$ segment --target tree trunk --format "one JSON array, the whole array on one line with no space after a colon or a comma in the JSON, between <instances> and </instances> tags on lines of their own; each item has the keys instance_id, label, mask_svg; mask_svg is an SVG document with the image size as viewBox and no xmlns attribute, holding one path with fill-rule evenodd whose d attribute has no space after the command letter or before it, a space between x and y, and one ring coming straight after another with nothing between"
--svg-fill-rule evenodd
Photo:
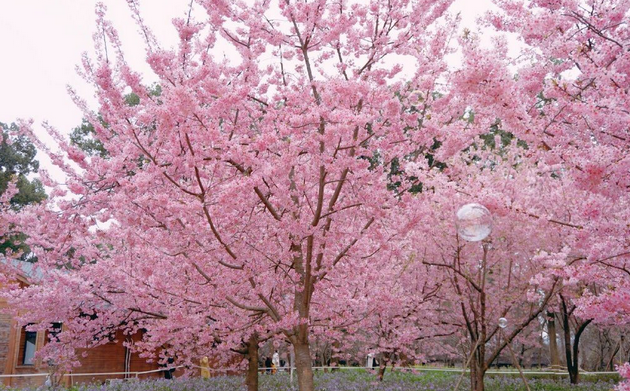
<instances>
[{"instance_id":1,"label":"tree trunk","mask_svg":"<svg viewBox=\"0 0 630 391\"><path fill-rule=\"evenodd\" d=\"M379 360L379 364L378 379L379 381L383 381L387 366L390 360L392 352L387 352L389 353L384 353L380 355Z\"/></svg>"},{"instance_id":2,"label":"tree trunk","mask_svg":"<svg viewBox=\"0 0 630 391\"><path fill-rule=\"evenodd\" d=\"M567 366L568 368L569 375L571 384L578 384L579 382L579 369L577 363L577 358L575 361L576 363L571 362L571 364ZM567 357L567 360L569 360L569 357Z\"/></svg>"},{"instance_id":3,"label":"tree trunk","mask_svg":"<svg viewBox=\"0 0 630 391\"><path fill-rule=\"evenodd\" d=\"M573 344L574 369L574 376L570 372L571 384L579 384L579 346L580 338L586 327L590 324L592 320L588 320L580 324L575 334Z\"/></svg>"},{"instance_id":4,"label":"tree trunk","mask_svg":"<svg viewBox=\"0 0 630 391\"><path fill-rule=\"evenodd\" d=\"M336 371L335 367L339 367L340 366L338 352L340 347L340 343L338 341L334 341L332 344L331 351L331 361L330 366L334 367L333 368L332 371Z\"/></svg>"},{"instance_id":5,"label":"tree trunk","mask_svg":"<svg viewBox=\"0 0 630 391\"><path fill-rule=\"evenodd\" d=\"M386 371L387 364L386 363L382 363L379 365L379 369L378 376L379 381L383 381L384 377L384 375Z\"/></svg>"},{"instance_id":6,"label":"tree trunk","mask_svg":"<svg viewBox=\"0 0 630 391\"><path fill-rule=\"evenodd\" d=\"M295 357L295 365L297 374L299 391L314 391L313 367L312 362L309 341L310 304L314 288L314 282L316 278L312 275L311 264L312 257L313 236L311 235L307 240L307 254L306 259L303 253L301 245L296 243L300 242L297 238L291 237L292 243L290 248L293 255L293 265L296 271L300 276L300 284L303 289L296 289L293 306L293 310L298 314L299 320L299 324L293 327L293 332L287 335L293 346ZM295 190L295 184L293 181L293 167L289 175L292 182L291 188Z\"/></svg>"},{"instance_id":7,"label":"tree trunk","mask_svg":"<svg viewBox=\"0 0 630 391\"><path fill-rule=\"evenodd\" d=\"M483 391L485 390L484 379L485 371L481 370L480 369L477 373L477 375L475 381L475 391Z\"/></svg>"},{"instance_id":8,"label":"tree trunk","mask_svg":"<svg viewBox=\"0 0 630 391\"><path fill-rule=\"evenodd\" d=\"M484 382L484 378L487 367L485 361L486 360L485 353L485 343L480 343L474 350L470 364L470 371L471 391L484 391L485 387ZM483 334L477 338L483 338L482 341L485 340L485 335ZM474 343L477 345L477 342Z\"/></svg>"},{"instance_id":9,"label":"tree trunk","mask_svg":"<svg viewBox=\"0 0 630 391\"><path fill-rule=\"evenodd\" d=\"M571 340L571 335L570 318L572 311L568 310L564 299L562 299L562 317L564 332L564 340L566 360L571 384L579 384L579 344L580 338L586 327L591 323L592 319L585 321L578 325L572 342Z\"/></svg>"},{"instance_id":10,"label":"tree trunk","mask_svg":"<svg viewBox=\"0 0 630 391\"><path fill-rule=\"evenodd\" d=\"M312 363L310 349L308 342L301 342L301 341L293 345L295 353L295 362L299 391L313 391L314 387Z\"/></svg>"},{"instance_id":11,"label":"tree trunk","mask_svg":"<svg viewBox=\"0 0 630 391\"><path fill-rule=\"evenodd\" d=\"M606 366L605 370L613 371L614 369L614 360L619 350L619 345L616 345L616 347L613 351L609 361L607 365ZM602 356L603 358L603 354L602 352Z\"/></svg>"},{"instance_id":12,"label":"tree trunk","mask_svg":"<svg viewBox=\"0 0 630 391\"><path fill-rule=\"evenodd\" d=\"M479 362L479 355L477 351L471 363L470 368L471 391L485 391L484 380L485 371L483 367L484 366L483 361Z\"/></svg>"},{"instance_id":13,"label":"tree trunk","mask_svg":"<svg viewBox=\"0 0 630 391\"><path fill-rule=\"evenodd\" d=\"M555 314L552 312L547 312L547 331L549 339L550 359L551 369L560 369L561 367L560 359L557 342L557 334L555 322Z\"/></svg>"},{"instance_id":14,"label":"tree trunk","mask_svg":"<svg viewBox=\"0 0 630 391\"><path fill-rule=\"evenodd\" d=\"M569 314L565 304L563 300L563 308L562 315L563 327L564 343L566 360L567 364L567 368L570 378L570 384L577 384L579 381L579 377L577 361L577 357L573 357L572 352L571 333L571 329L569 319Z\"/></svg>"},{"instance_id":15,"label":"tree trunk","mask_svg":"<svg viewBox=\"0 0 630 391\"><path fill-rule=\"evenodd\" d=\"M247 353L248 367L246 375L246 381L245 381L248 391L258 391L258 372L259 368L258 364L259 352L259 346L258 337L255 333L250 336L247 345Z\"/></svg>"}]
</instances>

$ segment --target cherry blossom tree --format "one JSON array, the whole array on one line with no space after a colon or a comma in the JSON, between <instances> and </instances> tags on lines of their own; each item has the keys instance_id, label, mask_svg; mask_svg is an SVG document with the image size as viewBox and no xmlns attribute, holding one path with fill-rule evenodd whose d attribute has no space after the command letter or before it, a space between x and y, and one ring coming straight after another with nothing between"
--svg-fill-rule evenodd
<instances>
[{"instance_id":1,"label":"cherry blossom tree","mask_svg":"<svg viewBox=\"0 0 630 391\"><path fill-rule=\"evenodd\" d=\"M484 390L484 374L502 352L510 350L513 343L531 330L560 287L560 277L553 271L566 266L567 250L563 248L563 231L571 228L552 223L553 218L535 218L530 215L555 216L567 204L558 202L562 199L562 192L553 193L542 199L535 195L553 186L560 189L567 184L546 166L523 164L521 156L528 151L519 146L516 139L505 138L505 145L497 132L497 138L481 137L466 151L445 161L446 169L419 170L419 162L409 163L407 171L416 175L430 191L422 197L433 204L432 212L414 234L427 240L416 243L416 252L424 265L432 267L431 276L442 275L446 285L441 289L448 292L442 307L451 309L443 313L444 320L449 320L459 326L462 336L463 362L471 364L471 390ZM457 233L455 214L459 206L474 201L483 201L493 215L493 227L491 235L482 242L466 242ZM500 317L508 320L507 328L502 329L499 324ZM491 139L495 148L484 142ZM556 202L548 202L556 196Z\"/></svg>"},{"instance_id":2,"label":"cherry blossom tree","mask_svg":"<svg viewBox=\"0 0 630 391\"><path fill-rule=\"evenodd\" d=\"M96 56L83 58L82 74L94 87L99 104L96 113L77 94L70 92L91 126L102 153L88 156L52 127L46 128L61 150L36 142L66 174L65 183L57 183L42 172L42 182L52 190L48 202L5 217L28 230L28 244L38 256L42 278L26 290L7 290L11 301L24 307L22 321L38 322L41 329L62 318L67 328L50 347L74 365L71 348L97 345L116 329L145 334L135 347L166 362L169 355L188 365L210 350L225 352L254 348L257 337L283 336L294 348L300 390L313 390L310 338L365 321L384 322L374 312L394 322L378 331L391 338L377 346L388 355L413 339L420 310L442 311L442 323L460 325L472 358L472 390L483 390L483 375L491 362L545 310L552 296L570 282L613 278L617 286L580 299L584 311L616 304L628 295L628 173L627 26L628 1L496 2L501 10L485 18L489 29L514 33L525 45L516 58L509 55L508 41L499 35L487 48L475 32L458 33L456 19L447 13L451 0L418 0L233 2L200 0L173 23L180 39L177 48L163 48L143 20L136 1L128 2L146 44L146 60L158 80L159 88L151 87L127 62L118 36L101 5L97 9ZM471 201L483 203L496 218L491 241L479 246L457 238L453 214L460 205ZM435 308L427 301L436 286L429 278L434 269L449 292ZM372 303L359 291L377 280L380 302ZM445 58L457 50L463 62L459 68L449 67ZM393 279L409 259L415 260L397 286ZM400 292L403 288L415 290L404 298L384 294ZM497 322L500 317L510 318L504 334ZM33 134L30 123L22 123L22 132ZM386 305L396 303L396 311L384 311Z\"/></svg>"},{"instance_id":3,"label":"cherry blossom tree","mask_svg":"<svg viewBox=\"0 0 630 391\"><path fill-rule=\"evenodd\" d=\"M616 389L618 391L628 391L630 388L630 364L627 363L617 368L624 380L624 382L617 386Z\"/></svg>"},{"instance_id":4,"label":"cherry blossom tree","mask_svg":"<svg viewBox=\"0 0 630 391\"><path fill-rule=\"evenodd\" d=\"M321 330L328 339L332 338L336 343L338 354L351 351L358 346L358 356L364 365L366 356L371 355L378 363L378 379L383 380L386 368L397 365L404 366L424 360L429 353L439 354L449 349L441 349L440 337L454 335L457 329L452 323L445 322L440 315L442 300L442 287L445 282L427 272L429 268L412 255L412 243L398 244L404 250L407 246L410 256L405 258L389 259L389 267L382 269L374 278L345 282L352 285L353 296L335 297L327 300L331 305L328 310L348 321L336 325L334 329L328 328ZM327 293L332 295L345 294L346 290L338 290ZM418 239L411 236L410 241Z\"/></svg>"},{"instance_id":5,"label":"cherry blossom tree","mask_svg":"<svg viewBox=\"0 0 630 391\"><path fill-rule=\"evenodd\" d=\"M95 87L99 103L98 114L91 111L80 97L73 93L107 155L89 156L67 143L59 132L47 127L63 151L58 152L38 143L66 173L66 184L43 179L53 190L47 207L34 208L18 217L24 226L34 226L29 242L42 256L39 266L45 274L41 284L15 295L46 298L47 308L34 304L28 308L40 320L62 317L67 323L68 335L93 345L93 335L122 327L131 332L146 328L145 349L174 344L169 333L200 334L211 318L228 325L241 324L239 317L261 318L267 331L283 334L294 347L300 390L313 390L309 336L318 310L327 305L319 293L336 289L339 279L365 279L387 266L385 262L398 252L393 242L405 232L398 222L409 200L388 189L390 161L431 144L435 130L464 113L464 102L448 91L435 95L448 75L444 58L451 50L448 45L453 32L453 19L445 14L452 1L439 1L373 1L365 4L338 2L291 3L198 1L185 17L173 19L181 41L176 49L163 49L143 21L136 2L128 2L146 40L147 62L157 77L162 91L157 97L126 61L117 33L105 17L104 7L97 8L96 58L83 57L83 77ZM182 360L191 360L198 352L185 347ZM124 98L131 92L139 98L133 107ZM423 111L402 109L420 101ZM235 346L245 336L231 333ZM231 54L230 61L223 58L221 46ZM214 337L205 332L206 344L211 346Z\"/></svg>"},{"instance_id":6,"label":"cherry blossom tree","mask_svg":"<svg viewBox=\"0 0 630 391\"><path fill-rule=\"evenodd\" d=\"M583 318L605 323L627 324L627 307L630 246L628 231L629 145L628 123L630 112L628 95L630 66L628 15L630 2L623 0L588 1L537 1L517 3L505 1L496 1L501 10L490 16L487 21L496 28L516 34L524 45L515 64L525 70L513 84L520 103L516 105L518 114L506 120L524 137L541 137L538 152L543 159L563 167L563 171L575 181L575 188L586 191L583 201L572 210L571 219L576 227L575 240L567 240L574 254L586 261L573 277L591 285L596 283L600 289L587 291L577 301L577 314Z\"/></svg>"}]
</instances>

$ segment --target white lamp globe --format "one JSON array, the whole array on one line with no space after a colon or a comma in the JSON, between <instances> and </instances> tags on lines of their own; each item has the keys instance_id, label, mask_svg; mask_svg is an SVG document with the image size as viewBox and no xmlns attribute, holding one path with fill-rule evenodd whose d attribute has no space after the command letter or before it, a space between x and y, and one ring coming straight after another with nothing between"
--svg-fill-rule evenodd
<instances>
[{"instance_id":1,"label":"white lamp globe","mask_svg":"<svg viewBox=\"0 0 630 391\"><path fill-rule=\"evenodd\" d=\"M461 206L456 214L457 222L457 229L460 237L467 241L473 242L480 241L488 237L492 229L492 217L488 209L483 205L476 203L471 203Z\"/></svg>"}]
</instances>

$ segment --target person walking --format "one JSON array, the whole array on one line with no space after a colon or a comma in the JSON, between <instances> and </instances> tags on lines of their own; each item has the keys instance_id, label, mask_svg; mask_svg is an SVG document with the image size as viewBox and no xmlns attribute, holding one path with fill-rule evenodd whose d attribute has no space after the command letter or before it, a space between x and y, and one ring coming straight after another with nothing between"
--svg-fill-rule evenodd
<instances>
[{"instance_id":1,"label":"person walking","mask_svg":"<svg viewBox=\"0 0 630 391\"><path fill-rule=\"evenodd\" d=\"M200 361L200 374L203 379L207 379L210 377L209 358L205 355Z\"/></svg>"},{"instance_id":2,"label":"person walking","mask_svg":"<svg viewBox=\"0 0 630 391\"><path fill-rule=\"evenodd\" d=\"M278 351L276 350L273 355L272 358L272 374L275 374L280 365L280 359Z\"/></svg>"}]
</instances>

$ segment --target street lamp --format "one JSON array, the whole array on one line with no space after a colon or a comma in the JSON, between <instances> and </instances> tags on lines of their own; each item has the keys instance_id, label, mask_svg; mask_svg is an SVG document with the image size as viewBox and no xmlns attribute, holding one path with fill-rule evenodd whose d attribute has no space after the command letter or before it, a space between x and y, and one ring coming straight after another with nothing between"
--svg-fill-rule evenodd
<instances>
[{"instance_id":1,"label":"street lamp","mask_svg":"<svg viewBox=\"0 0 630 391\"><path fill-rule=\"evenodd\" d=\"M457 231L459 236L466 241L471 242L477 242L482 241L483 256L480 267L480 287L481 303L485 302L485 292L487 257L490 246L488 241L485 241L492 231L492 217L490 211L483 205L476 203L469 203L460 207L456 213L457 223ZM475 352L481 343L485 343L486 336L483 334L477 337L477 341L471 352L465 364L461 375L454 390L458 390L467 368ZM523 381L528 391L531 390L521 369L517 359L508 341L506 345L512 356L514 365L516 366ZM505 317L498 318L498 325L499 345L501 337L504 337L504 330L508 325L508 321ZM484 324L486 319L481 319Z\"/></svg>"},{"instance_id":2,"label":"street lamp","mask_svg":"<svg viewBox=\"0 0 630 391\"><path fill-rule=\"evenodd\" d=\"M475 242L483 240L489 236L492 230L492 217L488 209L483 205L476 203L469 203L459 208L456 214L457 222L457 230L460 237L469 242Z\"/></svg>"},{"instance_id":3,"label":"street lamp","mask_svg":"<svg viewBox=\"0 0 630 391\"><path fill-rule=\"evenodd\" d=\"M476 203L469 203L460 207L456 213L457 234L466 241L471 242L477 242L482 241L488 237L492 231L492 217L490 211L483 205ZM483 253L483 258L480 265L481 281L480 286L482 291L479 293L485 297L485 290L487 255L489 247L487 242L482 243ZM465 363L462 371L454 390L457 391L475 352L481 343L485 343L485 336L477 336L477 341Z\"/></svg>"}]
</instances>

